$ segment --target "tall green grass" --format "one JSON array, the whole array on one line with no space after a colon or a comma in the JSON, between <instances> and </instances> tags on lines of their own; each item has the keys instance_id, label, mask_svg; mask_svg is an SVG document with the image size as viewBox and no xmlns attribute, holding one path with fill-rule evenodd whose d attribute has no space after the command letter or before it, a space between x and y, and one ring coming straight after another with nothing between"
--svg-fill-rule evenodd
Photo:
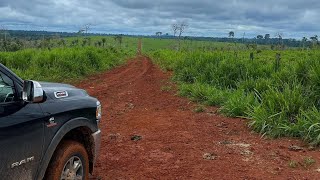
<instances>
[{"instance_id":1,"label":"tall green grass","mask_svg":"<svg viewBox=\"0 0 320 180\"><path fill-rule=\"evenodd\" d=\"M303 51L294 50L280 51L281 55L280 66L276 61L276 52L269 50L255 53L253 62L249 57L251 51L222 51L220 50L207 52L201 51L194 51L190 52L184 51L159 50L149 54L162 68L169 70L173 70L174 74L173 79L180 84L180 95L188 97L195 101L211 105L217 105L221 107L220 111L227 116L248 118L250 121L249 126L256 131L264 135L268 135L272 137L280 137L285 136L298 137L314 145L320 145L320 52L315 50Z\"/></svg>"},{"instance_id":2,"label":"tall green grass","mask_svg":"<svg viewBox=\"0 0 320 180\"><path fill-rule=\"evenodd\" d=\"M12 70L19 76L24 79L31 79L43 81L64 81L64 82L81 78L94 73L112 68L124 62L128 57L132 57L135 53L133 51L129 51L113 48L80 47L76 47L74 48L59 48L50 50L30 49L14 52L0 52L0 62Z\"/></svg>"}]
</instances>

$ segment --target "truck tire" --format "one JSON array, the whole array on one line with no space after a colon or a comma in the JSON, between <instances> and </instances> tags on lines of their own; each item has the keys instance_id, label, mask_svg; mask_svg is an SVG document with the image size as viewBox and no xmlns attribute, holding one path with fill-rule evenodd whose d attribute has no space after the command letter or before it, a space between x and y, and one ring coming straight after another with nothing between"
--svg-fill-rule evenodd
<instances>
[{"instance_id":1,"label":"truck tire","mask_svg":"<svg viewBox=\"0 0 320 180\"><path fill-rule=\"evenodd\" d=\"M88 180L89 176L89 160L87 152L83 145L75 141L71 141L69 140L61 143L57 148L51 160L47 169L46 174L44 179L49 180L66 180L73 179Z\"/></svg>"}]
</instances>

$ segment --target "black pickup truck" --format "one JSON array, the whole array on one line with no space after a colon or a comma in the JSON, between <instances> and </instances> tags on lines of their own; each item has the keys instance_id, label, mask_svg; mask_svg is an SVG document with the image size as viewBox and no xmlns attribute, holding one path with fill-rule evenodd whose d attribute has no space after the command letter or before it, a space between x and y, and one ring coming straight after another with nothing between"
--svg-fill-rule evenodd
<instances>
[{"instance_id":1,"label":"black pickup truck","mask_svg":"<svg viewBox=\"0 0 320 180\"><path fill-rule=\"evenodd\" d=\"M97 99L89 96L85 91L66 84L53 83L30 81L24 81L7 68L0 63L0 180L34 180L45 179L54 180L59 179L63 180L70 179L88 179L89 173L92 173L95 161L99 153L101 132L99 129L99 122L101 118L101 104Z\"/></svg>"}]
</instances>

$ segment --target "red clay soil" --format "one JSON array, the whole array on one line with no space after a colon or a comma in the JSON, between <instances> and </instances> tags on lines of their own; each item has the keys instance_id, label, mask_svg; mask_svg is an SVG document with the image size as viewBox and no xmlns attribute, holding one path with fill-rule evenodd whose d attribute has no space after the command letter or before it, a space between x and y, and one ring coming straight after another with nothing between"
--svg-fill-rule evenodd
<instances>
[{"instance_id":1,"label":"red clay soil","mask_svg":"<svg viewBox=\"0 0 320 180\"><path fill-rule=\"evenodd\" d=\"M103 119L101 123L102 141L101 153L96 166L93 179L184 179L320 179L320 153L318 149L311 149L298 140L284 138L275 140L261 138L261 135L251 132L247 125L247 120L223 117L216 112L217 108L206 108L205 112L198 113L194 112L196 105L185 98L178 97L174 85L170 83L170 73L163 72L146 57L137 57L126 64L111 71L93 76L81 83L78 87L86 89L90 95L98 97L103 106ZM299 147L304 148L299 151Z\"/></svg>"}]
</instances>

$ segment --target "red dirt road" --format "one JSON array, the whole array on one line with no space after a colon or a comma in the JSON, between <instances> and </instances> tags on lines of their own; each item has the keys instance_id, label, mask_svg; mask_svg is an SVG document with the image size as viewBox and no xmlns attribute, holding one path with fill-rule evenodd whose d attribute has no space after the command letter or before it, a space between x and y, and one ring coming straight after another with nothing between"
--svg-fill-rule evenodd
<instances>
[{"instance_id":1,"label":"red dirt road","mask_svg":"<svg viewBox=\"0 0 320 180\"><path fill-rule=\"evenodd\" d=\"M144 57L139 57L131 60L125 65L114 69L108 72L93 76L77 86L87 90L89 94L98 98L103 106L103 119L101 125L103 135L101 153L95 171L94 178L100 179L190 179L320 179L320 153L318 149L310 150L299 141L291 139L281 139L275 140L261 139L261 136L250 131L247 127L246 120L227 118L217 114L215 108L207 108L205 112L199 113L194 112L196 105L187 99L176 96L175 87L170 90L170 86L174 87L170 82L170 73L164 73L148 59ZM305 150L297 151L291 151L288 147L292 145L302 146ZM142 136L140 140L130 140L135 135Z\"/></svg>"}]
</instances>

